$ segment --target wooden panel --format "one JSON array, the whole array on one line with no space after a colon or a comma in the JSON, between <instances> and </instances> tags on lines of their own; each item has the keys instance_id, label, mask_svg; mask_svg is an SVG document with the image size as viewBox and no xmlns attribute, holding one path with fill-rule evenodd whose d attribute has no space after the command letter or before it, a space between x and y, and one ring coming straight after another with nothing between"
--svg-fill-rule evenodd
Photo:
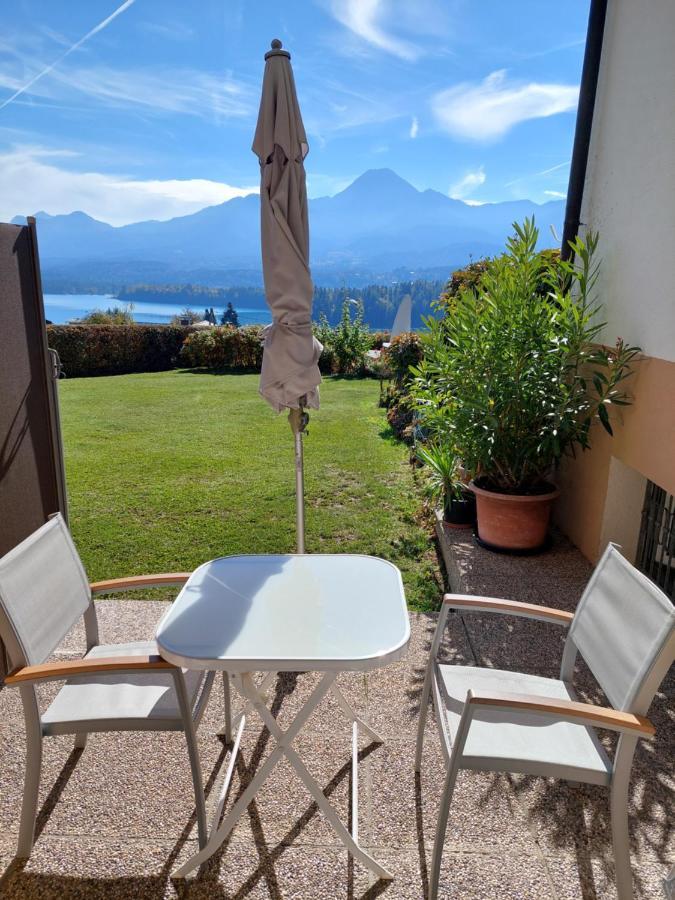
<instances>
[{"instance_id":1,"label":"wooden panel","mask_svg":"<svg viewBox=\"0 0 675 900\"><path fill-rule=\"evenodd\" d=\"M169 586L185 584L190 576L190 573L161 573L127 577L92 583L90 587L93 594L144 588Z\"/></svg>"},{"instance_id":2,"label":"wooden panel","mask_svg":"<svg viewBox=\"0 0 675 900\"><path fill-rule=\"evenodd\" d=\"M574 614L569 612L547 607L515 601L511 601L498 598L487 598L470 595L445 594L443 602L453 608L476 612L494 612L544 620L567 626L573 621Z\"/></svg>"},{"instance_id":3,"label":"wooden panel","mask_svg":"<svg viewBox=\"0 0 675 900\"><path fill-rule=\"evenodd\" d=\"M517 709L535 713L550 714L552 718L579 720L579 724L587 724L612 730L636 732L646 737L652 737L656 730L652 723L645 717L607 707L601 707L584 703L540 696L504 693L485 695L469 691L467 702L473 705L481 705L491 707Z\"/></svg>"},{"instance_id":4,"label":"wooden panel","mask_svg":"<svg viewBox=\"0 0 675 900\"><path fill-rule=\"evenodd\" d=\"M125 671L148 670L163 670L175 668L171 663L158 656L137 656L98 657L49 662L38 665L28 666L15 670L5 677L5 684L9 685L42 679L65 678L90 674L101 674Z\"/></svg>"}]
</instances>

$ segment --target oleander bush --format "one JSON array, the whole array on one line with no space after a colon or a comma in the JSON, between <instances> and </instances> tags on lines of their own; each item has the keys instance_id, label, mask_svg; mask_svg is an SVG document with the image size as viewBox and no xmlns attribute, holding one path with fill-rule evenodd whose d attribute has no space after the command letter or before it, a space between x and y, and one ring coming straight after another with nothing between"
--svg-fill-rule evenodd
<instances>
[{"instance_id":1,"label":"oleander bush","mask_svg":"<svg viewBox=\"0 0 675 900\"><path fill-rule=\"evenodd\" d=\"M51 325L47 327L48 346L58 352L65 376L72 377L110 375L167 370L176 367L181 349L190 329L182 327L147 325L80 325Z\"/></svg>"},{"instance_id":2,"label":"oleander bush","mask_svg":"<svg viewBox=\"0 0 675 900\"><path fill-rule=\"evenodd\" d=\"M515 226L505 253L489 261L478 283L458 290L452 312L443 319L428 320L424 360L417 368L410 392L421 424L430 437L452 444L474 479L487 489L519 495L544 491L563 457L590 448L592 427L598 423L611 435L610 412L632 402L624 387L639 351L619 338L613 347L601 343L605 328L601 315L603 305L595 290L599 266L595 257L599 236L591 231L571 242L572 261L561 260L558 252L541 253L536 250L539 234L533 218Z\"/></svg>"}]
</instances>

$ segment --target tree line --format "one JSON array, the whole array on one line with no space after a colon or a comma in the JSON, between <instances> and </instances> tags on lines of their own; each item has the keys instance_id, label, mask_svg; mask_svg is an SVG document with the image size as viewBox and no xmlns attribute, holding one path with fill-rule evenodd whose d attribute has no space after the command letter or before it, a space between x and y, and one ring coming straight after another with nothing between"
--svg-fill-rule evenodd
<instances>
[{"instance_id":1,"label":"tree line","mask_svg":"<svg viewBox=\"0 0 675 900\"><path fill-rule=\"evenodd\" d=\"M371 329L382 330L391 328L397 310L403 298L410 294L412 301L412 328L421 328L423 317L433 314L432 304L439 298L445 286L445 281L421 280L403 281L388 285L370 285L360 288L314 286L313 319L317 322L323 314L330 325L337 325L340 321L345 298L362 301L365 322ZM218 288L189 284L154 285L139 284L123 288L117 294L118 300L125 303L162 301L193 308L225 307L231 304L234 309L266 309L265 296L263 288L249 287Z\"/></svg>"}]
</instances>

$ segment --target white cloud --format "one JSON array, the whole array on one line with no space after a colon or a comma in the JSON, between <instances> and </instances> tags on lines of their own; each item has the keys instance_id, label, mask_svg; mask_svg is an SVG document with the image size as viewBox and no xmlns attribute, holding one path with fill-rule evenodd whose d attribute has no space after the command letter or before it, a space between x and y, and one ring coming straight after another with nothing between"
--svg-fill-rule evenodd
<instances>
[{"instance_id":1,"label":"white cloud","mask_svg":"<svg viewBox=\"0 0 675 900\"><path fill-rule=\"evenodd\" d=\"M382 25L382 20L387 16L389 4L383 0L332 0L331 7L334 17L354 34L369 44L379 49L406 60L415 60L420 54L420 49L408 41L397 38L388 32Z\"/></svg>"},{"instance_id":2,"label":"white cloud","mask_svg":"<svg viewBox=\"0 0 675 900\"><path fill-rule=\"evenodd\" d=\"M486 176L482 165L478 169L467 172L464 176L450 187L449 196L454 199L464 200L476 188L484 184L486 180ZM480 205L475 200L474 205Z\"/></svg>"},{"instance_id":3,"label":"white cloud","mask_svg":"<svg viewBox=\"0 0 675 900\"><path fill-rule=\"evenodd\" d=\"M501 137L517 124L526 120L550 116L574 110L577 106L579 86L551 83L524 83L507 80L506 70L500 70L492 73L480 83L463 83L438 93L431 100L432 109L439 125L451 135L481 141L490 141Z\"/></svg>"},{"instance_id":4,"label":"white cloud","mask_svg":"<svg viewBox=\"0 0 675 900\"><path fill-rule=\"evenodd\" d=\"M59 167L53 160L75 156L70 152L23 146L0 155L0 220L7 221L16 215L31 214L39 210L55 215L81 210L99 220L115 225L151 219L165 220L258 191L258 187L236 187L220 182L203 179L138 180L119 175L91 172L77 172Z\"/></svg>"},{"instance_id":5,"label":"white cloud","mask_svg":"<svg viewBox=\"0 0 675 900\"><path fill-rule=\"evenodd\" d=\"M413 116L410 127L409 135L411 139L415 139L417 137L419 130L419 124L417 116Z\"/></svg>"},{"instance_id":6,"label":"white cloud","mask_svg":"<svg viewBox=\"0 0 675 900\"><path fill-rule=\"evenodd\" d=\"M543 193L546 195L556 199L565 199L567 195L563 192L554 190L545 190Z\"/></svg>"}]
</instances>

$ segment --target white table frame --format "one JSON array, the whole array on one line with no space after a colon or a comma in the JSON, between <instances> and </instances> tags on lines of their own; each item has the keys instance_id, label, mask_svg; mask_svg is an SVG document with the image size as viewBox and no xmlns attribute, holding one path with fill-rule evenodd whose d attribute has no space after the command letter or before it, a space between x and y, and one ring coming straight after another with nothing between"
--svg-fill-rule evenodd
<instances>
[{"instance_id":1,"label":"white table frame","mask_svg":"<svg viewBox=\"0 0 675 900\"><path fill-rule=\"evenodd\" d=\"M339 672L324 672L321 679L286 730L282 731L267 705L266 692L270 682L278 673L270 672L258 687L251 672L231 676L232 684L245 701L244 709L238 717L237 730L228 767L211 820L209 837L206 845L174 872L172 877L183 878L207 861L227 839L248 806L281 759L285 757L296 772L339 838L353 857L382 879L391 880L393 875L362 849L358 842L358 751L359 729L373 741L383 743L382 738L364 721L356 715L335 682ZM352 726L352 831L346 827L292 745L294 739L329 691ZM276 741L276 745L219 826L219 822L231 782L249 708L254 708ZM224 732L226 739L231 740L231 736L227 723Z\"/></svg>"}]
</instances>

